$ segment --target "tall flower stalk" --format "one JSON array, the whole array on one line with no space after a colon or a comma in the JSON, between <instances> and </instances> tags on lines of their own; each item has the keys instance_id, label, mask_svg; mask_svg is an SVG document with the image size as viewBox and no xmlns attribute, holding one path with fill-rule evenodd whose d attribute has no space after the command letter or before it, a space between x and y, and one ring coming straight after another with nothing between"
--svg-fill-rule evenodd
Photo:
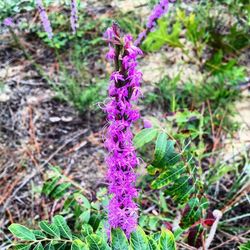
<instances>
[{"instance_id":1,"label":"tall flower stalk","mask_svg":"<svg viewBox=\"0 0 250 250\"><path fill-rule=\"evenodd\" d=\"M146 25L146 29L139 34L138 37L135 42L135 45L138 46L141 44L146 37L149 32L156 26L156 21L168 11L169 1L167 0L160 0L158 4L154 7L149 17Z\"/></svg>"},{"instance_id":2,"label":"tall flower stalk","mask_svg":"<svg viewBox=\"0 0 250 250\"><path fill-rule=\"evenodd\" d=\"M50 22L48 18L48 16L44 7L43 4L42 0L36 0L37 9L38 9L40 17L41 20L45 31L47 34L49 39L52 39L53 35L53 33Z\"/></svg>"},{"instance_id":3,"label":"tall flower stalk","mask_svg":"<svg viewBox=\"0 0 250 250\"><path fill-rule=\"evenodd\" d=\"M111 75L110 79L109 94L110 99L105 108L107 114L108 126L106 136L105 146L108 150L109 154L106 160L108 166L107 177L109 185L109 192L112 196L108 208L109 231L113 228L121 228L129 238L130 233L137 227L138 208L134 200L137 196L137 191L135 187L136 176L135 169L138 164L135 149L132 142L133 135L131 131L131 126L140 116L139 111L134 108L132 102L136 101L140 95L140 86L142 74L136 69L137 65L137 56L143 54L140 49L133 45L133 41L131 35L120 36L118 25L114 24L105 32L105 37L109 45L109 51L107 54L107 58L115 63L115 70Z\"/></svg>"},{"instance_id":4,"label":"tall flower stalk","mask_svg":"<svg viewBox=\"0 0 250 250\"><path fill-rule=\"evenodd\" d=\"M77 1L75 0L71 0L71 14L70 21L73 33L74 34L76 33L77 25L78 16L77 15Z\"/></svg>"}]
</instances>

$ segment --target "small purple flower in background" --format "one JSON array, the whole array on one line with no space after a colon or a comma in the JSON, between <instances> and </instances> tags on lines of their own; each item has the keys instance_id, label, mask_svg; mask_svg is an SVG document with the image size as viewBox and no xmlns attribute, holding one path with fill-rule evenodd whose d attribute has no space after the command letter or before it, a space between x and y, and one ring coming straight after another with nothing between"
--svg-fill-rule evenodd
<instances>
[{"instance_id":1,"label":"small purple flower in background","mask_svg":"<svg viewBox=\"0 0 250 250\"><path fill-rule=\"evenodd\" d=\"M109 235L112 228L121 228L128 238L132 231L136 229L138 216L138 208L134 200L137 196L137 191L135 187L136 176L135 169L138 165L138 161L135 150L132 143L133 135L131 131L131 124L140 118L139 111L133 108L132 101L137 101L140 94L139 87L140 89L142 73L137 70L137 56L141 55L142 51L134 45L130 35L125 35L122 39L117 25L113 23L113 26L106 31L104 35L109 45L109 51L106 58L114 61L116 70L111 74L109 90L110 101L106 105L105 110L109 121L106 136L105 146L109 153L106 160L108 166L107 177L109 185L109 192L112 196L108 207Z\"/></svg>"},{"instance_id":2,"label":"small purple flower in background","mask_svg":"<svg viewBox=\"0 0 250 250\"><path fill-rule=\"evenodd\" d=\"M151 122L149 120L145 119L143 119L144 128L151 128L152 126Z\"/></svg>"},{"instance_id":3,"label":"small purple flower in background","mask_svg":"<svg viewBox=\"0 0 250 250\"><path fill-rule=\"evenodd\" d=\"M5 18L3 22L4 25L8 27L14 27L15 25L12 18L8 17L9 18Z\"/></svg>"},{"instance_id":4,"label":"small purple flower in background","mask_svg":"<svg viewBox=\"0 0 250 250\"><path fill-rule=\"evenodd\" d=\"M42 0L36 0L36 4L39 12L40 18L42 22L45 32L48 34L48 38L52 40L53 34L50 22L48 18L48 16L42 2Z\"/></svg>"},{"instance_id":5,"label":"small purple flower in background","mask_svg":"<svg viewBox=\"0 0 250 250\"><path fill-rule=\"evenodd\" d=\"M77 1L75 0L71 0L71 14L70 21L73 33L74 34L76 33L77 23L78 18L77 13Z\"/></svg>"},{"instance_id":6,"label":"small purple flower in background","mask_svg":"<svg viewBox=\"0 0 250 250\"><path fill-rule=\"evenodd\" d=\"M168 11L169 1L167 0L160 0L160 2L156 5L155 6L152 11L148 19L146 26L147 29L143 31L139 34L137 39L136 40L134 44L137 46L146 38L147 33L151 31L156 25L156 21Z\"/></svg>"},{"instance_id":7,"label":"small purple flower in background","mask_svg":"<svg viewBox=\"0 0 250 250\"><path fill-rule=\"evenodd\" d=\"M152 29L156 24L156 20L158 19L167 12L168 8L168 0L161 0L158 5L156 5L152 11L150 17L149 15L148 21L146 26L148 27L146 28Z\"/></svg>"}]
</instances>

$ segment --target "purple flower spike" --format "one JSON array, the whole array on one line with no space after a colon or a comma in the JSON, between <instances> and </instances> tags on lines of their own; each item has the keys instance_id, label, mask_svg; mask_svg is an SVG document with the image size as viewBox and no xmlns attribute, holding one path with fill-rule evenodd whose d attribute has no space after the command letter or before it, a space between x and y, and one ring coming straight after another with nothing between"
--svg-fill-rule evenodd
<instances>
[{"instance_id":1,"label":"purple flower spike","mask_svg":"<svg viewBox=\"0 0 250 250\"><path fill-rule=\"evenodd\" d=\"M50 22L48 18L48 16L42 2L42 0L36 0L36 4L40 15L40 19L41 19L44 29L47 34L49 39L52 39L53 35L53 34Z\"/></svg>"},{"instance_id":2,"label":"purple flower spike","mask_svg":"<svg viewBox=\"0 0 250 250\"><path fill-rule=\"evenodd\" d=\"M137 196L137 191L135 185L136 178L135 169L138 165L138 161L135 150L132 143L133 135L131 131L131 124L140 118L139 111L133 108L132 101L137 101L140 94L140 87L142 74L137 69L137 57L143 53L140 49L133 45L132 36L126 35L121 39L117 24L113 24L113 26L107 30L104 36L109 45L109 51L106 57L110 60L114 61L116 70L111 74L109 92L110 99L105 108L109 122L109 125L107 129L105 145L109 153L106 159L107 167L108 165L107 178L109 185L109 192L112 196L108 208L108 220L109 222L108 235L113 228L121 228L129 238L131 232L136 229L138 216L138 208L134 200Z\"/></svg>"},{"instance_id":3,"label":"purple flower spike","mask_svg":"<svg viewBox=\"0 0 250 250\"><path fill-rule=\"evenodd\" d=\"M9 18L5 18L3 22L4 25L8 27L14 27L14 23L12 18L8 17Z\"/></svg>"},{"instance_id":4,"label":"purple flower spike","mask_svg":"<svg viewBox=\"0 0 250 250\"><path fill-rule=\"evenodd\" d=\"M137 39L136 40L134 44L137 46L146 38L147 33L151 31L156 25L156 21L161 17L168 11L169 1L167 0L160 0L160 2L156 5L155 6L152 11L148 19L146 26L147 29L143 31L139 34Z\"/></svg>"},{"instance_id":5,"label":"purple flower spike","mask_svg":"<svg viewBox=\"0 0 250 250\"><path fill-rule=\"evenodd\" d=\"M77 25L78 18L77 11L77 1L75 0L71 0L71 14L70 21L73 33L74 34L76 33Z\"/></svg>"},{"instance_id":6,"label":"purple flower spike","mask_svg":"<svg viewBox=\"0 0 250 250\"><path fill-rule=\"evenodd\" d=\"M146 24L147 28L152 29L156 24L156 20L158 19L167 12L168 8L168 0L161 0L154 8L151 14L148 19L147 26Z\"/></svg>"}]
</instances>

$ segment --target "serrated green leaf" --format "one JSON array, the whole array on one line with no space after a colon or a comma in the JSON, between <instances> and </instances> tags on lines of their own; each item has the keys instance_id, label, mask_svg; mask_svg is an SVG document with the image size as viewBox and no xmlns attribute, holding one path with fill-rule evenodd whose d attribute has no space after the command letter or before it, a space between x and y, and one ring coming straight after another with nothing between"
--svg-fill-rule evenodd
<instances>
[{"instance_id":1,"label":"serrated green leaf","mask_svg":"<svg viewBox=\"0 0 250 250\"><path fill-rule=\"evenodd\" d=\"M40 241L34 248L33 250L44 250L43 246Z\"/></svg>"},{"instance_id":2,"label":"serrated green leaf","mask_svg":"<svg viewBox=\"0 0 250 250\"><path fill-rule=\"evenodd\" d=\"M88 250L88 246L83 242L79 239L75 239L72 244L71 246L71 250Z\"/></svg>"},{"instance_id":3,"label":"serrated green leaf","mask_svg":"<svg viewBox=\"0 0 250 250\"><path fill-rule=\"evenodd\" d=\"M60 238L60 231L58 227L54 223L50 224L46 221L41 221L40 223L39 221L39 226L41 229L42 230L49 235L54 236L57 238Z\"/></svg>"},{"instance_id":4,"label":"serrated green leaf","mask_svg":"<svg viewBox=\"0 0 250 250\"><path fill-rule=\"evenodd\" d=\"M46 236L42 231L38 230L34 230L32 231L36 238L37 239L42 239L46 238Z\"/></svg>"},{"instance_id":5,"label":"serrated green leaf","mask_svg":"<svg viewBox=\"0 0 250 250\"><path fill-rule=\"evenodd\" d=\"M62 197L63 197L66 192L66 191L71 185L71 183L63 183L59 185L58 185L51 194L52 197L56 199L58 199Z\"/></svg>"},{"instance_id":6,"label":"serrated green leaf","mask_svg":"<svg viewBox=\"0 0 250 250\"><path fill-rule=\"evenodd\" d=\"M159 250L176 250L176 247L174 235L173 236L172 232L166 229L163 229L161 235L160 239L159 240Z\"/></svg>"},{"instance_id":7,"label":"serrated green leaf","mask_svg":"<svg viewBox=\"0 0 250 250\"><path fill-rule=\"evenodd\" d=\"M112 250L129 250L129 244L125 235L123 231L119 228L115 229L113 229L111 233L111 244Z\"/></svg>"},{"instance_id":8,"label":"serrated green leaf","mask_svg":"<svg viewBox=\"0 0 250 250\"><path fill-rule=\"evenodd\" d=\"M158 129L152 128L142 129L138 134L137 133L133 140L134 146L135 148L139 148L153 140L157 135L158 133Z\"/></svg>"},{"instance_id":9,"label":"serrated green leaf","mask_svg":"<svg viewBox=\"0 0 250 250\"><path fill-rule=\"evenodd\" d=\"M67 224L63 216L59 215L56 215L53 219L54 224L58 227L60 231L60 235L63 237L71 240L72 239L72 235L71 230Z\"/></svg>"},{"instance_id":10,"label":"serrated green leaf","mask_svg":"<svg viewBox=\"0 0 250 250\"><path fill-rule=\"evenodd\" d=\"M32 231L26 227L22 225L14 223L15 224L11 224L8 228L11 233L16 237L23 240L31 241L35 241L36 239L36 238Z\"/></svg>"},{"instance_id":11,"label":"serrated green leaf","mask_svg":"<svg viewBox=\"0 0 250 250\"><path fill-rule=\"evenodd\" d=\"M148 243L148 239L145 233L142 228L138 226L136 230L131 233L130 240L131 244L130 244L133 250L148 250L149 248Z\"/></svg>"},{"instance_id":12,"label":"serrated green leaf","mask_svg":"<svg viewBox=\"0 0 250 250\"><path fill-rule=\"evenodd\" d=\"M87 236L86 239L87 244L90 250L108 250L110 249L106 242L104 242L104 240L100 237L97 235L94 234Z\"/></svg>"},{"instance_id":13,"label":"serrated green leaf","mask_svg":"<svg viewBox=\"0 0 250 250\"><path fill-rule=\"evenodd\" d=\"M29 250L31 246L30 244L26 244L20 243L22 244L16 244L13 246L13 250Z\"/></svg>"}]
</instances>

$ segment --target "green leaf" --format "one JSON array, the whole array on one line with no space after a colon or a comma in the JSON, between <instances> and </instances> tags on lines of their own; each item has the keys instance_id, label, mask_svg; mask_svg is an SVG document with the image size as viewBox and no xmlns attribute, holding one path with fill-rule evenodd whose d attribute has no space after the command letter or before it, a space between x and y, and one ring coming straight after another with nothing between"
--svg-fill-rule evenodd
<instances>
[{"instance_id":1,"label":"green leaf","mask_svg":"<svg viewBox=\"0 0 250 250\"><path fill-rule=\"evenodd\" d=\"M152 165L148 165L147 168L147 172L148 170L149 175L155 175L157 173L158 169Z\"/></svg>"},{"instance_id":2,"label":"green leaf","mask_svg":"<svg viewBox=\"0 0 250 250\"><path fill-rule=\"evenodd\" d=\"M74 196L75 199L79 204L80 205L88 209L92 208L91 207L91 205L89 201L86 197L81 194L77 193L75 193Z\"/></svg>"},{"instance_id":3,"label":"green leaf","mask_svg":"<svg viewBox=\"0 0 250 250\"><path fill-rule=\"evenodd\" d=\"M166 133L160 133L157 138L155 148L154 157L154 161L153 165L157 165L157 163L159 163L164 157L166 152L167 144L167 137Z\"/></svg>"},{"instance_id":4,"label":"green leaf","mask_svg":"<svg viewBox=\"0 0 250 250\"><path fill-rule=\"evenodd\" d=\"M8 228L11 233L16 237L23 240L31 241L35 241L36 239L36 238L32 231L30 230L26 227L22 225L14 223L15 224L11 224Z\"/></svg>"},{"instance_id":5,"label":"green leaf","mask_svg":"<svg viewBox=\"0 0 250 250\"><path fill-rule=\"evenodd\" d=\"M192 177L190 177L187 173L186 175L179 177L180 178L176 181L172 183L174 184L168 188L165 192L165 193L170 195L177 203L186 203L192 193L195 192L195 189L192 183L193 181Z\"/></svg>"},{"instance_id":6,"label":"green leaf","mask_svg":"<svg viewBox=\"0 0 250 250\"><path fill-rule=\"evenodd\" d=\"M38 230L34 230L32 231L36 238L37 239L42 239L46 238L46 236L42 231Z\"/></svg>"},{"instance_id":7,"label":"green leaf","mask_svg":"<svg viewBox=\"0 0 250 250\"><path fill-rule=\"evenodd\" d=\"M158 29L148 34L146 39L143 44L144 49L150 51L156 51L160 49L163 45L167 44L173 47L183 47L183 46L179 39L181 31L182 31L181 23L178 21L175 22L171 28L172 32L168 34L169 27L170 25L169 20L165 19L166 18L162 18L158 20Z\"/></svg>"},{"instance_id":8,"label":"green leaf","mask_svg":"<svg viewBox=\"0 0 250 250\"><path fill-rule=\"evenodd\" d=\"M66 242L62 242L64 243L59 243L55 244L55 249L58 250L66 250L66 245L68 247Z\"/></svg>"},{"instance_id":9,"label":"green leaf","mask_svg":"<svg viewBox=\"0 0 250 250\"><path fill-rule=\"evenodd\" d=\"M185 171L185 166L181 163L180 165L167 169L160 174L152 183L152 188L157 189L159 189L165 186L170 184L172 182L178 180L179 176Z\"/></svg>"},{"instance_id":10,"label":"green leaf","mask_svg":"<svg viewBox=\"0 0 250 250\"><path fill-rule=\"evenodd\" d=\"M142 228L138 226L136 230L137 231L132 232L130 238L131 246L133 250L149 250L148 241L148 239L145 233Z\"/></svg>"},{"instance_id":11,"label":"green leaf","mask_svg":"<svg viewBox=\"0 0 250 250\"><path fill-rule=\"evenodd\" d=\"M44 249L47 250L55 250L55 248L53 244L51 243L53 242L51 242L47 244Z\"/></svg>"},{"instance_id":12,"label":"green leaf","mask_svg":"<svg viewBox=\"0 0 250 250\"><path fill-rule=\"evenodd\" d=\"M160 239L159 240L159 250L176 250L176 246L174 236L171 231L167 230L168 229L163 229L161 235Z\"/></svg>"},{"instance_id":13,"label":"green leaf","mask_svg":"<svg viewBox=\"0 0 250 250\"><path fill-rule=\"evenodd\" d=\"M53 190L54 190L57 185L57 184L60 179L60 177L59 176L55 176L57 177L53 177L50 181L45 182L44 186L43 184L42 193L43 193L47 195L50 195Z\"/></svg>"},{"instance_id":14,"label":"green leaf","mask_svg":"<svg viewBox=\"0 0 250 250\"><path fill-rule=\"evenodd\" d=\"M97 214L92 214L90 218L89 223L92 227L94 231L96 231L101 221L100 216L96 215Z\"/></svg>"},{"instance_id":15,"label":"green leaf","mask_svg":"<svg viewBox=\"0 0 250 250\"><path fill-rule=\"evenodd\" d=\"M133 140L135 149L136 148L139 148L153 140L157 135L158 133L158 129L152 128L147 128L142 130L137 134L136 135Z\"/></svg>"},{"instance_id":16,"label":"green leaf","mask_svg":"<svg viewBox=\"0 0 250 250\"><path fill-rule=\"evenodd\" d=\"M66 199L64 203L64 209L66 210L70 208L71 207L75 206L76 202L73 196L71 195L67 198Z\"/></svg>"},{"instance_id":17,"label":"green leaf","mask_svg":"<svg viewBox=\"0 0 250 250\"><path fill-rule=\"evenodd\" d=\"M90 235L86 237L86 241L90 250L108 250L110 249L106 242L104 242L104 240L100 237L97 235L94 234Z\"/></svg>"},{"instance_id":18,"label":"green leaf","mask_svg":"<svg viewBox=\"0 0 250 250\"><path fill-rule=\"evenodd\" d=\"M56 215L53 219L54 224L58 227L60 231L60 235L63 237L71 240L72 239L72 235L71 230L67 224L63 216L59 215Z\"/></svg>"},{"instance_id":19,"label":"green leaf","mask_svg":"<svg viewBox=\"0 0 250 250\"><path fill-rule=\"evenodd\" d=\"M34 248L33 250L44 250L43 246L40 241Z\"/></svg>"},{"instance_id":20,"label":"green leaf","mask_svg":"<svg viewBox=\"0 0 250 250\"><path fill-rule=\"evenodd\" d=\"M71 246L71 250L88 250L88 248L86 244L84 243L79 239L75 239L72 244Z\"/></svg>"},{"instance_id":21,"label":"green leaf","mask_svg":"<svg viewBox=\"0 0 250 250\"><path fill-rule=\"evenodd\" d=\"M175 150L174 146L175 142L171 140L168 140L165 144L166 146L165 153L164 157L160 160L156 162L156 165L158 168L168 166L172 166L177 163L180 159L180 155L179 154L175 152Z\"/></svg>"},{"instance_id":22,"label":"green leaf","mask_svg":"<svg viewBox=\"0 0 250 250\"><path fill-rule=\"evenodd\" d=\"M239 246L239 250L249 250L250 248L250 240L246 243L242 244Z\"/></svg>"},{"instance_id":23,"label":"green leaf","mask_svg":"<svg viewBox=\"0 0 250 250\"><path fill-rule=\"evenodd\" d=\"M90 210L85 210L87 211L82 212L79 217L80 220L84 223L88 223L90 219L90 214L91 216Z\"/></svg>"},{"instance_id":24,"label":"green leaf","mask_svg":"<svg viewBox=\"0 0 250 250\"><path fill-rule=\"evenodd\" d=\"M63 183L61 184L55 188L53 192L51 194L52 197L56 199L58 199L65 195L67 189L71 186L71 183Z\"/></svg>"},{"instance_id":25,"label":"green leaf","mask_svg":"<svg viewBox=\"0 0 250 250\"><path fill-rule=\"evenodd\" d=\"M148 242L149 250L159 250L159 248L157 244L156 240L151 237L148 237Z\"/></svg>"},{"instance_id":26,"label":"green leaf","mask_svg":"<svg viewBox=\"0 0 250 250\"><path fill-rule=\"evenodd\" d=\"M100 221L100 222L97 229L96 228L96 232L95 230L96 235L100 236L103 240L107 242L108 240L107 231L104 224L105 224L105 221Z\"/></svg>"},{"instance_id":27,"label":"green leaf","mask_svg":"<svg viewBox=\"0 0 250 250\"><path fill-rule=\"evenodd\" d=\"M184 229L188 228L189 227L199 220L202 216L203 215L202 210L207 208L208 206L208 202L206 198L202 198L200 202L199 199L194 197L195 198L190 199L186 205L180 223L180 227Z\"/></svg>"},{"instance_id":28,"label":"green leaf","mask_svg":"<svg viewBox=\"0 0 250 250\"><path fill-rule=\"evenodd\" d=\"M112 250L129 250L129 245L126 237L123 231L119 228L115 229L113 229L111 233L111 242Z\"/></svg>"},{"instance_id":29,"label":"green leaf","mask_svg":"<svg viewBox=\"0 0 250 250\"><path fill-rule=\"evenodd\" d=\"M39 223L39 227L46 233L52 236L55 236L56 238L60 238L60 231L58 227L54 223L50 224L46 221L42 221L40 222Z\"/></svg>"},{"instance_id":30,"label":"green leaf","mask_svg":"<svg viewBox=\"0 0 250 250\"><path fill-rule=\"evenodd\" d=\"M89 235L93 234L93 228L88 224L83 224L82 227L81 232L84 237L88 236Z\"/></svg>"},{"instance_id":31,"label":"green leaf","mask_svg":"<svg viewBox=\"0 0 250 250\"><path fill-rule=\"evenodd\" d=\"M158 242L161 236L161 233L159 232L157 232L155 233L151 236L156 242Z\"/></svg>"},{"instance_id":32,"label":"green leaf","mask_svg":"<svg viewBox=\"0 0 250 250\"><path fill-rule=\"evenodd\" d=\"M20 243L22 244L15 244L13 247L14 250L29 250L31 246L31 244L26 244Z\"/></svg>"}]
</instances>

